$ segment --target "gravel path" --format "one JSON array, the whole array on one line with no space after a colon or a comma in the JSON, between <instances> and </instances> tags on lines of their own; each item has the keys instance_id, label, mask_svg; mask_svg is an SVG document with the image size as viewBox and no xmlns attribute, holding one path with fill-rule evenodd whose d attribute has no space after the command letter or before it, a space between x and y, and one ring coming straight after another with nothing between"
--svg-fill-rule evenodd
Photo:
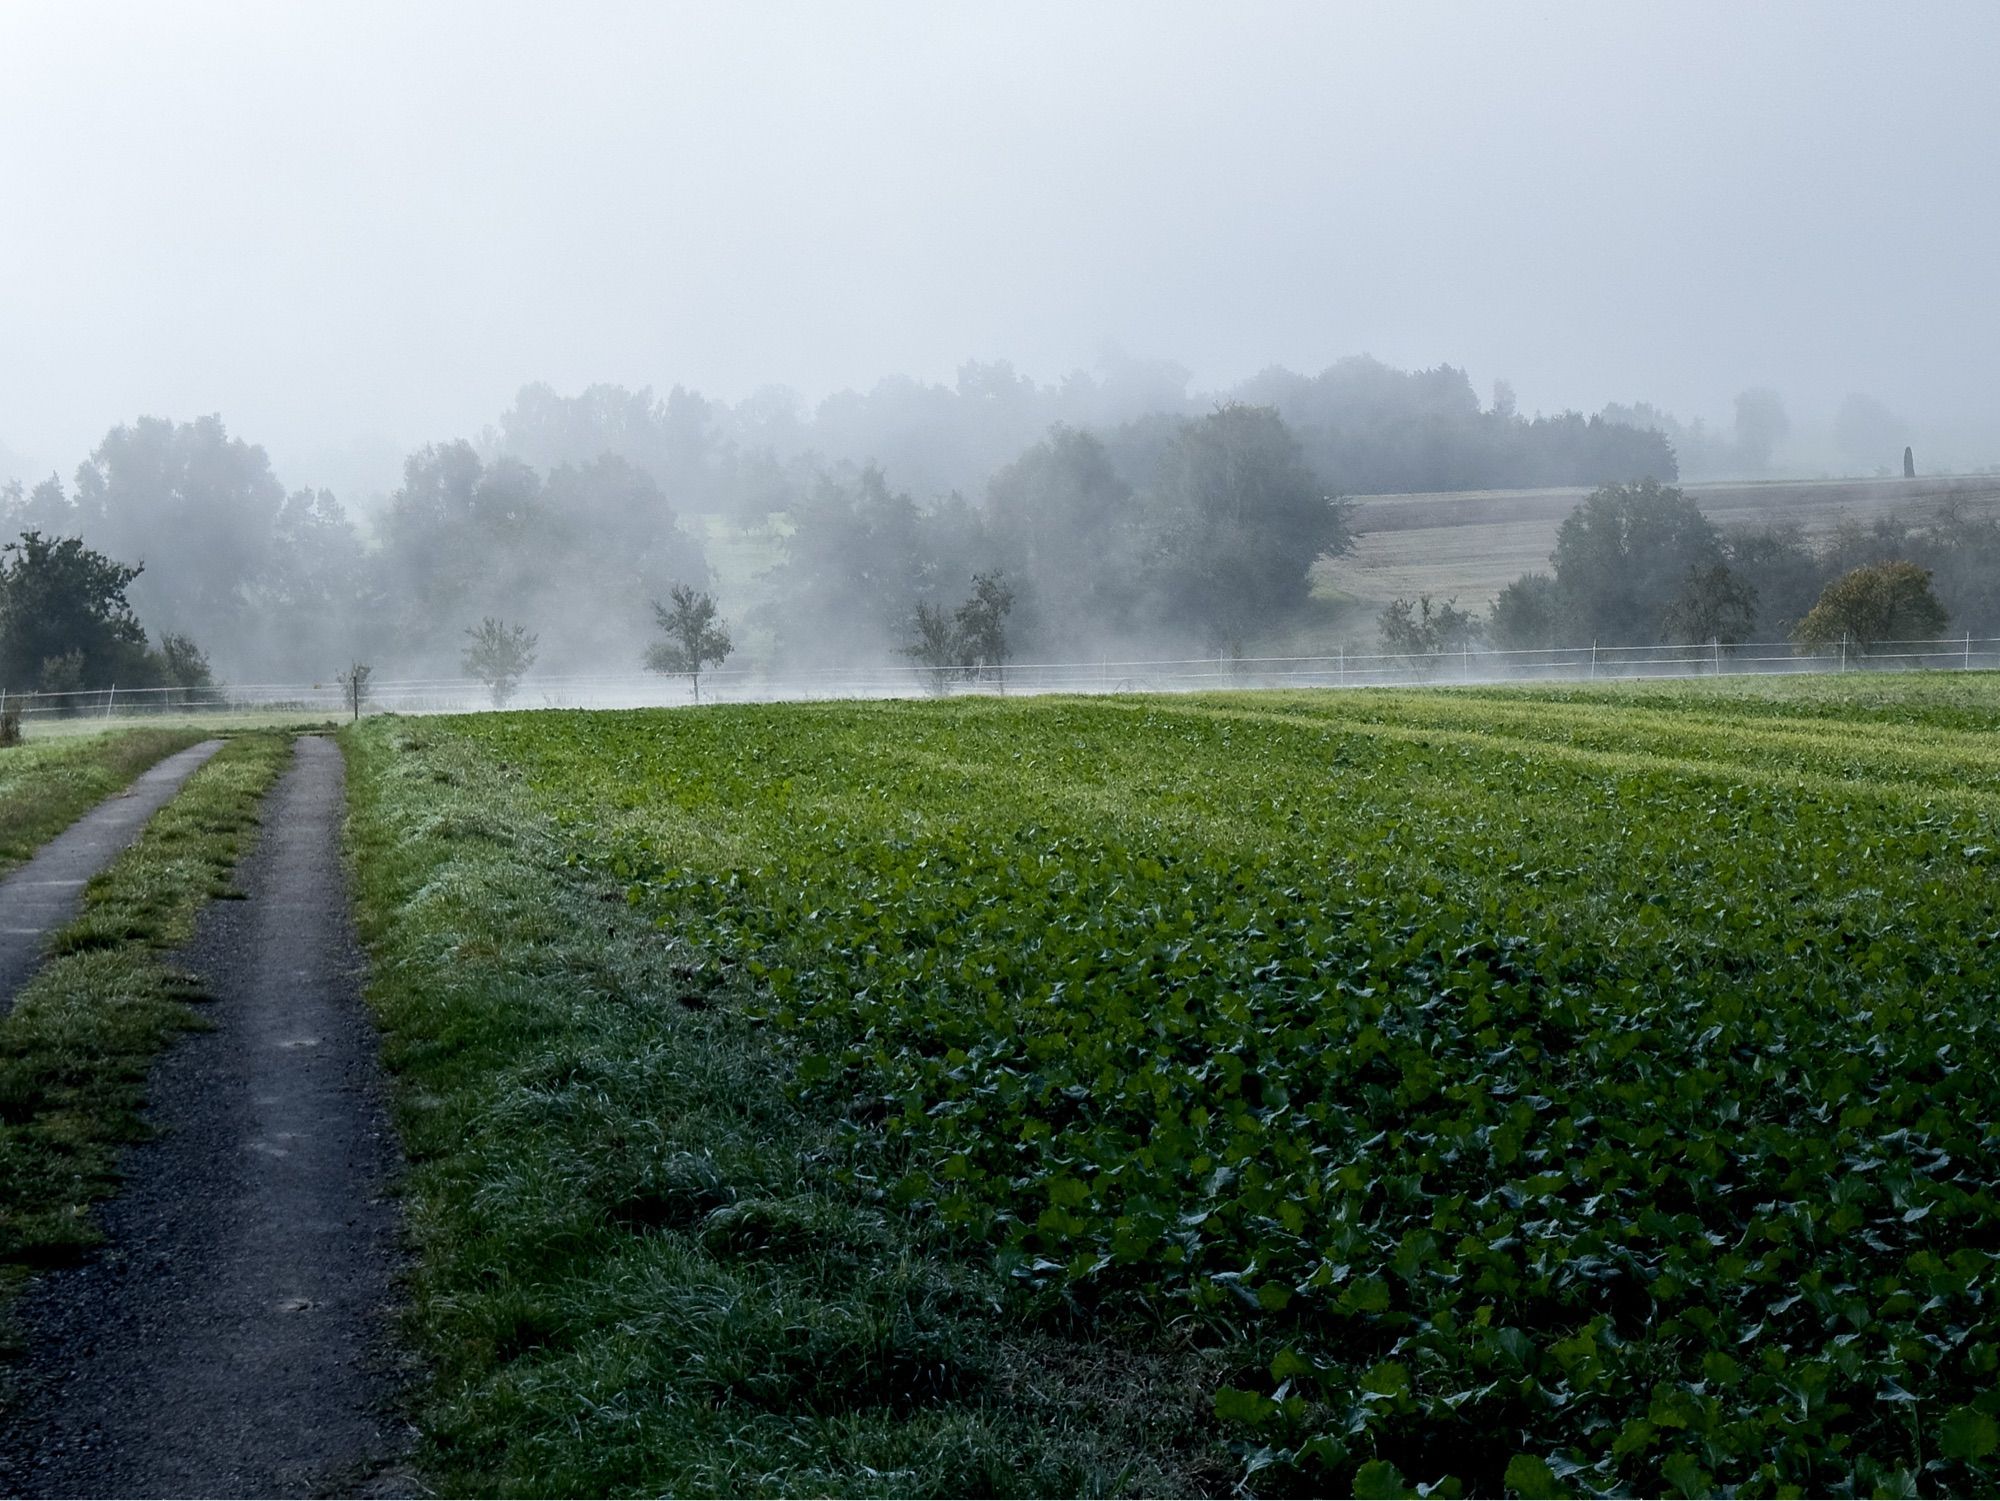
<instances>
[{"instance_id":1,"label":"gravel path","mask_svg":"<svg viewBox=\"0 0 2000 1501\"><path fill-rule=\"evenodd\" d=\"M15 997L39 969L46 939L75 916L84 885L136 839L152 816L170 800L192 773L221 747L222 740L209 740L168 756L75 823L41 850L26 864L0 880L0 1016L10 1010Z\"/></svg>"},{"instance_id":2,"label":"gravel path","mask_svg":"<svg viewBox=\"0 0 2000 1501\"><path fill-rule=\"evenodd\" d=\"M305 737L267 805L259 845L237 874L248 901L212 903L185 958L215 999L205 1010L215 1029L181 1040L153 1069L148 1115L160 1136L127 1154L127 1188L104 1208L108 1245L84 1264L38 1278L16 1307L25 1344L19 1400L0 1420L0 1489L47 1496L383 1494L412 1487L398 1465L410 1435L394 1411L400 1376L391 1331L393 1281L399 1266L397 1209L389 1194L401 1162L384 1104L377 1036L359 995L364 962L353 931L339 852L344 767L331 742Z\"/></svg>"}]
</instances>

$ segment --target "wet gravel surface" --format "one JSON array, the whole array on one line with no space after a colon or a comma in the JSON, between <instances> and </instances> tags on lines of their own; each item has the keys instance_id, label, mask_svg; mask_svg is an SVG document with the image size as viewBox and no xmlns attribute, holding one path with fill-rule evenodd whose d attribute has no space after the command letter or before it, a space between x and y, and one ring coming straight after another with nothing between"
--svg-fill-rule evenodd
<instances>
[{"instance_id":1,"label":"wet gravel surface","mask_svg":"<svg viewBox=\"0 0 2000 1501\"><path fill-rule=\"evenodd\" d=\"M222 740L208 740L166 757L68 828L0 882L0 1016L10 1010L15 996L39 970L47 938L75 917L85 884L135 841L153 815L170 800L190 776L222 746Z\"/></svg>"},{"instance_id":2,"label":"wet gravel surface","mask_svg":"<svg viewBox=\"0 0 2000 1501\"><path fill-rule=\"evenodd\" d=\"M397 1411L402 1378L393 1338L393 1301L400 1262L397 1209L391 1195L401 1161L387 1114L376 1032L360 997L364 962L353 929L339 847L344 767L332 743L306 737L266 806L259 843L236 876L248 900L213 903L185 959L214 997L204 1012L215 1029L181 1039L153 1069L148 1117L160 1135L126 1155L126 1188L102 1210L108 1244L83 1264L37 1278L15 1308L27 1352L11 1373L14 1396L0 1415L0 1487L12 1494L61 1496L389 1494L413 1489L401 1464L412 1435Z\"/></svg>"}]
</instances>

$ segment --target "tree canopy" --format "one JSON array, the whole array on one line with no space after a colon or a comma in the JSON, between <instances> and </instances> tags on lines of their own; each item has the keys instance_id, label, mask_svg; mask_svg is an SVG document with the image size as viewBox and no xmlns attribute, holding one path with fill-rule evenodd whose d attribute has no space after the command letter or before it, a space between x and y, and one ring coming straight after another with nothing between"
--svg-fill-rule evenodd
<instances>
[{"instance_id":1,"label":"tree canopy","mask_svg":"<svg viewBox=\"0 0 2000 1501\"><path fill-rule=\"evenodd\" d=\"M0 685L19 691L33 687L56 691L124 684L136 686L155 680L159 669L148 658L145 633L127 598L127 590L143 570L114 561L74 538L50 539L33 530L0 548Z\"/></svg>"},{"instance_id":2,"label":"tree canopy","mask_svg":"<svg viewBox=\"0 0 2000 1501\"><path fill-rule=\"evenodd\" d=\"M1863 654L1887 642L1937 639L1948 623L1947 613L1932 591L1930 572L1909 561L1893 561L1856 568L1830 583L1796 629L1796 639L1804 646L1820 648L1844 641Z\"/></svg>"}]
</instances>

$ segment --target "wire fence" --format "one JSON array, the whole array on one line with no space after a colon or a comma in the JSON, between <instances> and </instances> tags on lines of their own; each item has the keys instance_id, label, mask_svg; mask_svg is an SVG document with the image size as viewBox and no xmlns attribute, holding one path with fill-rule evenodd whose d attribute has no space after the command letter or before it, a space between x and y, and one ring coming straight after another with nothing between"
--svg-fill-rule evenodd
<instances>
[{"instance_id":1,"label":"wire fence","mask_svg":"<svg viewBox=\"0 0 2000 1501\"><path fill-rule=\"evenodd\" d=\"M1572 682L1899 670L1993 670L2000 667L2000 639L1965 637L1872 643L1864 650L1843 642L1810 651L1785 642L1597 646L1535 650L1459 649L1423 655L1341 652L1312 656L1010 663L1003 668L898 664L806 670L717 669L690 676L647 673L531 677L515 686L504 708L629 708L724 702L775 702L982 694L1189 692L1228 688L1343 688L1429 684ZM321 718L348 714L352 708L339 682L325 682L12 693L0 686L0 714L14 709L29 721L106 720L159 716L271 713ZM499 708L486 684L465 677L370 681L361 712L444 713Z\"/></svg>"}]
</instances>

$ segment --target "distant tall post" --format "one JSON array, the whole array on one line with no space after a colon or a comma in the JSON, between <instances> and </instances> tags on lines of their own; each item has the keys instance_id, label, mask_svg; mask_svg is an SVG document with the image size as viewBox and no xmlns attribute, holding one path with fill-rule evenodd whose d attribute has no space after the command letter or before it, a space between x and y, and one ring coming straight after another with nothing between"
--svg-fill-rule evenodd
<instances>
[{"instance_id":1,"label":"distant tall post","mask_svg":"<svg viewBox=\"0 0 2000 1501\"><path fill-rule=\"evenodd\" d=\"M1903 457L1903 474L1906 479L1915 477L1913 450L1911 446L1906 445Z\"/></svg>"}]
</instances>

